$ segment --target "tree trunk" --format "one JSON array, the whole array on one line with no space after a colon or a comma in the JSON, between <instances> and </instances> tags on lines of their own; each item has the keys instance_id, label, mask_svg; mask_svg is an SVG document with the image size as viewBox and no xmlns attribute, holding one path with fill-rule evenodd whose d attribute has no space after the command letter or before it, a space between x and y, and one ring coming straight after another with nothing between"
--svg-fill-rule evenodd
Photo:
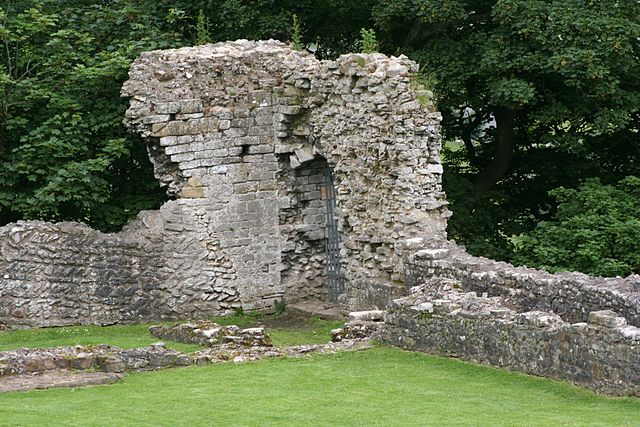
<instances>
[{"instance_id":1,"label":"tree trunk","mask_svg":"<svg viewBox=\"0 0 640 427\"><path fill-rule=\"evenodd\" d=\"M515 110L506 108L500 108L495 111L495 116L497 132L496 141L496 148L493 159L485 169L480 172L475 182L474 187L478 195L484 193L493 187L505 174L509 169L514 153L514 132Z\"/></svg>"}]
</instances>

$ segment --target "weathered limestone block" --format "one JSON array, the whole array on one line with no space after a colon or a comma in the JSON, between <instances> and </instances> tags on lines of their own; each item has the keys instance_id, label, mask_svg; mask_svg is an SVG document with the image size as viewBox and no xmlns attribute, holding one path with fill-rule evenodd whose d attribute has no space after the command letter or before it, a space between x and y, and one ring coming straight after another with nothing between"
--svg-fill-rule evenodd
<instances>
[{"instance_id":1,"label":"weathered limestone block","mask_svg":"<svg viewBox=\"0 0 640 427\"><path fill-rule=\"evenodd\" d=\"M384 325L384 318L385 312L381 310L369 310L349 313L349 321L341 328L333 329L330 333L332 342L341 342L347 340L367 340L373 338L377 338L379 332Z\"/></svg>"},{"instance_id":2,"label":"weathered limestone block","mask_svg":"<svg viewBox=\"0 0 640 427\"><path fill-rule=\"evenodd\" d=\"M349 321L379 321L383 320L384 311L380 310L369 310L367 311L363 311L353 312L349 313Z\"/></svg>"}]
</instances>

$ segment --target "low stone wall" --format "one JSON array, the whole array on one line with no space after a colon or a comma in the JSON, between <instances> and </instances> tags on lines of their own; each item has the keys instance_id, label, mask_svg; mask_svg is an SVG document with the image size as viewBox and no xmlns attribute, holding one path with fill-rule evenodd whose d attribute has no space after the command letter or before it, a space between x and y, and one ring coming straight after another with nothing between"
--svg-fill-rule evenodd
<instances>
[{"instance_id":1,"label":"low stone wall","mask_svg":"<svg viewBox=\"0 0 640 427\"><path fill-rule=\"evenodd\" d=\"M188 355L165 347L161 344L131 349L125 349L103 344L88 346L69 346L44 349L22 349L0 352L0 379L10 376L30 374L38 374L49 371L85 370L94 369L106 372L122 372L126 370L151 369L166 367L187 366L195 363L195 359Z\"/></svg>"},{"instance_id":2,"label":"low stone wall","mask_svg":"<svg viewBox=\"0 0 640 427\"><path fill-rule=\"evenodd\" d=\"M357 351L371 348L369 339L350 339L337 343L331 342L324 344L291 346L283 348L277 348L269 346L252 346L248 347L234 343L229 343L218 345L188 354L168 348L161 342L145 347L126 349L103 344L87 346L23 349L0 352L0 385L5 378L23 375L39 374L51 371L68 371L94 369L106 372L120 372L138 370L145 370L215 363L252 361L272 357L280 357L301 358L313 353L322 354L333 354L340 351Z\"/></svg>"},{"instance_id":3,"label":"low stone wall","mask_svg":"<svg viewBox=\"0 0 640 427\"><path fill-rule=\"evenodd\" d=\"M505 306L505 301L499 297L478 297L474 292L468 293L457 290L458 283L446 280L433 282L415 289L410 296L395 301L385 317L386 324L379 336L384 342L405 348L482 363L540 376L562 379L598 392L624 396L631 395L640 396L640 328L628 325L624 318L611 311L590 312L587 323L567 323L556 314L540 311L517 312Z\"/></svg>"},{"instance_id":4,"label":"low stone wall","mask_svg":"<svg viewBox=\"0 0 640 427\"><path fill-rule=\"evenodd\" d=\"M539 270L513 266L507 263L470 255L461 248L450 242L446 244L435 242L432 249L420 249L413 251L405 260L405 278L408 286L418 285L432 278L444 278L455 279L464 290L492 296L502 296L509 306L519 311L530 311L537 310L553 312L569 322L586 322L591 311L612 310L625 318L630 325L640 326L640 276L634 275L624 278L611 278L591 277L577 272L553 274ZM421 248L425 246L424 242L418 239L407 245L415 244Z\"/></svg>"},{"instance_id":5,"label":"low stone wall","mask_svg":"<svg viewBox=\"0 0 640 427\"><path fill-rule=\"evenodd\" d=\"M107 324L177 318L195 318L208 316L214 313L232 313L234 309L241 306L238 289L231 286L216 286L216 280L221 281L232 273L222 260L217 260L208 253L204 234L196 232L197 220L184 212L182 201L170 201L157 212L144 212L121 233L105 234L78 223L19 222L0 228L0 321L13 328L81 324Z\"/></svg>"}]
</instances>

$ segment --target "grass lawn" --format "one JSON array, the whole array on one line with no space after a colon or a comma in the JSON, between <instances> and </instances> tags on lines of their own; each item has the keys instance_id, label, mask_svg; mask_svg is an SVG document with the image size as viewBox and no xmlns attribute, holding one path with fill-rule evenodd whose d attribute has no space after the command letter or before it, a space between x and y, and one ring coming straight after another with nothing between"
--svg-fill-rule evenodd
<instances>
[{"instance_id":1,"label":"grass lawn","mask_svg":"<svg viewBox=\"0 0 640 427\"><path fill-rule=\"evenodd\" d=\"M95 326L81 326L17 330L8 331L0 334L0 351L12 350L19 348L29 348L82 345L101 344L109 344L124 348L131 348L147 346L160 340L150 335L148 331L150 324L139 324L135 325L118 325L105 327ZM168 347L185 352L199 351L200 346L173 342L164 340Z\"/></svg>"},{"instance_id":2,"label":"grass lawn","mask_svg":"<svg viewBox=\"0 0 640 427\"><path fill-rule=\"evenodd\" d=\"M402 426L420 425L543 426L640 426L640 398L607 398L563 383L437 357L381 346L368 351L295 359L273 359L241 364L226 364L129 374L123 382L106 386L0 394L0 426L113 426L186 426L237 425L241 426L286 425L296 426L377 425ZM147 325L55 328L0 333L0 349L76 344L107 343L124 347L142 346L158 340L148 334ZM328 331L340 323L312 319L294 327L275 325L269 330L277 346L328 341ZM216 320L222 323L248 327L260 322L259 318L245 315ZM173 343L174 348L190 351L199 347Z\"/></svg>"},{"instance_id":3,"label":"grass lawn","mask_svg":"<svg viewBox=\"0 0 640 427\"><path fill-rule=\"evenodd\" d=\"M134 325L119 325L103 327L97 326L82 326L47 328L24 330L11 330L0 334L0 352L24 347L28 348L99 344L109 344L123 348L132 348L146 346L161 340L150 335L147 329L153 324L138 324ZM274 345L280 347L293 345L326 343L329 339L329 330L343 325L344 321L325 321L315 318L310 318L303 323L299 323L294 327L289 326L273 327L268 328L268 332L272 338ZM234 324L243 327L250 327L259 325L263 320L275 321L279 319L263 318L250 314L211 319L219 324L228 325ZM163 340L168 347L185 352L193 352L202 348L197 345L192 345ZM173 324L177 322L165 322L162 324Z\"/></svg>"},{"instance_id":4,"label":"grass lawn","mask_svg":"<svg viewBox=\"0 0 640 427\"><path fill-rule=\"evenodd\" d=\"M284 425L298 426L375 425L402 426L420 425L553 426L561 425L590 426L640 426L640 400L607 398L561 383L464 363L457 360L441 358L384 347L379 347L368 351L307 358L301 360L275 359L243 364L228 364L129 374L122 383L82 389L58 389L0 395L0 425L17 426L61 425L192 426L235 425L241 426Z\"/></svg>"}]
</instances>

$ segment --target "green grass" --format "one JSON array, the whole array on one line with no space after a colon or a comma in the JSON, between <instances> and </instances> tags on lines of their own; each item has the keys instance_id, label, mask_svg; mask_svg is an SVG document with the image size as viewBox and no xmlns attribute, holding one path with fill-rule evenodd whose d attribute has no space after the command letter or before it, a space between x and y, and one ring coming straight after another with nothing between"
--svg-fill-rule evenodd
<instances>
[{"instance_id":1,"label":"green grass","mask_svg":"<svg viewBox=\"0 0 640 427\"><path fill-rule=\"evenodd\" d=\"M273 359L243 364L227 364L130 374L120 384L80 389L57 389L0 395L0 425L17 426L63 425L74 426L126 425L131 426L204 426L217 425L262 426L266 425L317 426L385 425L392 426L433 425L530 426L631 426L640 424L640 399L605 398L566 384L432 356L383 347L367 351L301 359Z\"/></svg>"},{"instance_id":2,"label":"green grass","mask_svg":"<svg viewBox=\"0 0 640 427\"><path fill-rule=\"evenodd\" d=\"M13 330L0 333L0 351L22 348L52 347L74 345L108 344L124 348L135 348L149 345L160 340L150 335L147 328L152 324L140 324L136 325L120 325L103 327L95 326L80 326L23 330ZM342 321L325 321L311 317L306 323L295 328L287 327L268 328L267 332L271 335L274 345L280 347L292 345L326 343L330 340L329 330L344 325ZM258 325L263 318L252 314L240 315L211 319L216 322L225 325L234 324L244 328ZM197 345L186 344L162 340L170 348L185 352L193 352L202 348ZM166 322L163 324L172 324L176 322Z\"/></svg>"},{"instance_id":3,"label":"green grass","mask_svg":"<svg viewBox=\"0 0 640 427\"><path fill-rule=\"evenodd\" d=\"M311 344L320 344L330 342L330 330L344 326L345 321L326 321L312 317L303 328L277 328L267 329L272 339L274 346L281 347L296 345Z\"/></svg>"},{"instance_id":4,"label":"green grass","mask_svg":"<svg viewBox=\"0 0 640 427\"><path fill-rule=\"evenodd\" d=\"M161 340L149 334L148 327L152 324L138 324L136 325L119 325L103 327L97 326L82 326L47 328L23 330L13 330L0 333L0 351L22 348L29 348L101 344L108 344L124 348L131 348L147 346ZM191 352L202 348L197 345L185 344L163 340L169 348L185 352Z\"/></svg>"}]
</instances>

